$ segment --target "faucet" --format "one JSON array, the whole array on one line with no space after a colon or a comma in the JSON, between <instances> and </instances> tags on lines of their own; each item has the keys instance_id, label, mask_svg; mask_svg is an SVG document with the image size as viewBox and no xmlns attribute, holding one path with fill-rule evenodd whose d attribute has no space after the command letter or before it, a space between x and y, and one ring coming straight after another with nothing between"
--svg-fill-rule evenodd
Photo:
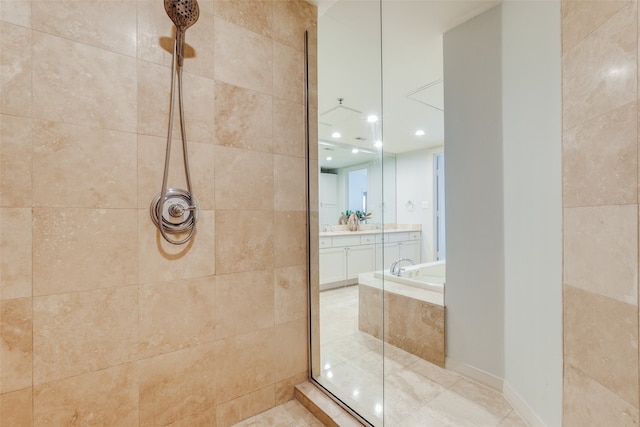
<instances>
[{"instance_id":1,"label":"faucet","mask_svg":"<svg viewBox=\"0 0 640 427\"><path fill-rule=\"evenodd\" d=\"M412 259L408 258L401 258L392 263L390 269L390 274L395 275L399 277L401 276L401 274L404 270L403 268L399 267L400 263L405 262L410 262L412 266L416 264L415 263ZM397 269L396 271L396 267L398 267Z\"/></svg>"}]
</instances>

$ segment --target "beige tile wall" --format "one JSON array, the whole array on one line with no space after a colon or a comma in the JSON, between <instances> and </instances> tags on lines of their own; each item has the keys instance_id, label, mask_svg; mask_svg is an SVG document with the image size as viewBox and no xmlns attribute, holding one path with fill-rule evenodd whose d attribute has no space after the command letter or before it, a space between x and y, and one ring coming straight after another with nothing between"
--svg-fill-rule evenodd
<instances>
[{"instance_id":1,"label":"beige tile wall","mask_svg":"<svg viewBox=\"0 0 640 427\"><path fill-rule=\"evenodd\" d=\"M563 426L604 425L636 425L640 422L638 338L638 79L638 6L636 1L562 1L563 66L563 154L564 258L564 397Z\"/></svg>"},{"instance_id":2,"label":"beige tile wall","mask_svg":"<svg viewBox=\"0 0 640 427\"><path fill-rule=\"evenodd\" d=\"M0 0L0 416L2 425L228 425L292 398L294 385L307 379L307 212L305 179L304 30L315 26L316 8L301 0L200 0L200 20L188 30L184 80L186 120L194 190L202 209L193 243L178 247L164 243L149 217L149 204L161 185L167 119L173 26L158 0L118 1L60 1ZM169 184L185 188L179 138L175 138ZM311 53L315 56L315 33L311 36ZM315 57L310 75L315 82Z\"/></svg>"}]
</instances>

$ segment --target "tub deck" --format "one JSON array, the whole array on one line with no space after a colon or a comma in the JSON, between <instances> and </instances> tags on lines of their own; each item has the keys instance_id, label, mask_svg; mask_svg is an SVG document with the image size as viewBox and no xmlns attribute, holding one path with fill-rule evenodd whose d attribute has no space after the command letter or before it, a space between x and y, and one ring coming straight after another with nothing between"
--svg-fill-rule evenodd
<instances>
[{"instance_id":1,"label":"tub deck","mask_svg":"<svg viewBox=\"0 0 640 427\"><path fill-rule=\"evenodd\" d=\"M373 272L359 275L358 285L359 291L359 329L375 337L444 368L445 360L445 318L444 295L439 289L420 288L404 283L400 280L378 277Z\"/></svg>"}]
</instances>

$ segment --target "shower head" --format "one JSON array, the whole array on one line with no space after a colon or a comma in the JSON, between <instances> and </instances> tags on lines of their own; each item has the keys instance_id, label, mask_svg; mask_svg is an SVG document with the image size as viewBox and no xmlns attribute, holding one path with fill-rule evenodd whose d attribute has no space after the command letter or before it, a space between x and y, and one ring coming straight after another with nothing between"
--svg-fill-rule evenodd
<instances>
[{"instance_id":1,"label":"shower head","mask_svg":"<svg viewBox=\"0 0 640 427\"><path fill-rule=\"evenodd\" d=\"M178 32L183 32L197 21L199 16L199 7L196 0L164 0L164 5L166 12L177 28Z\"/></svg>"}]
</instances>

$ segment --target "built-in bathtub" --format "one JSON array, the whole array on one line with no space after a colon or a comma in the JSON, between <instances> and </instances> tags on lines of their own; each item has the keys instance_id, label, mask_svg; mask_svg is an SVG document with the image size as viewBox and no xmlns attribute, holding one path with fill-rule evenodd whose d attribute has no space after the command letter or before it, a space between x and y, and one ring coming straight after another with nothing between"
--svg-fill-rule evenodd
<instances>
[{"instance_id":1,"label":"built-in bathtub","mask_svg":"<svg viewBox=\"0 0 640 427\"><path fill-rule=\"evenodd\" d=\"M384 278L384 287L393 286L394 283L411 286L419 289L423 289L444 294L444 286L446 279L446 261L438 261L436 262L426 263L417 265L403 266L399 275L391 274L389 270L377 271L373 273L373 277L378 278Z\"/></svg>"},{"instance_id":2,"label":"built-in bathtub","mask_svg":"<svg viewBox=\"0 0 640 427\"><path fill-rule=\"evenodd\" d=\"M445 321L444 290L446 279L446 263L442 261L404 267L399 276L391 275L389 270L360 274L358 278L359 294L359 329L406 351L440 366L444 366Z\"/></svg>"}]
</instances>

